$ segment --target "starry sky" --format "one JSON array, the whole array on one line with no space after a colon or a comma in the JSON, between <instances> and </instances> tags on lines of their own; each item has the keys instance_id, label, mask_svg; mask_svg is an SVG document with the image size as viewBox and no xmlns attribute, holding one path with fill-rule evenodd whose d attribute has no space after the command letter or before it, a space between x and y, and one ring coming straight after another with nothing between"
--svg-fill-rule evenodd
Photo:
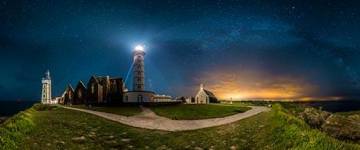
<instances>
[{"instance_id":1,"label":"starry sky","mask_svg":"<svg viewBox=\"0 0 360 150\"><path fill-rule=\"evenodd\" d=\"M146 81L146 89L174 96L190 96L195 94L200 83L204 83L206 89L212 90L220 99L286 99L307 100L356 99L360 97L360 8L360 1L290 0L251 0L247 1L237 0L172 0L163 1L137 0L98 1L94 0L38 0L30 1L6 0L0 2L0 69L0 100L39 100L41 92L41 79L47 69L51 72L54 96L60 95L69 82L74 88L79 80L88 81L91 75L121 77L125 78L132 62L132 50L136 44L144 44L146 51L145 61ZM126 84L131 90L131 79Z\"/></svg>"}]
</instances>

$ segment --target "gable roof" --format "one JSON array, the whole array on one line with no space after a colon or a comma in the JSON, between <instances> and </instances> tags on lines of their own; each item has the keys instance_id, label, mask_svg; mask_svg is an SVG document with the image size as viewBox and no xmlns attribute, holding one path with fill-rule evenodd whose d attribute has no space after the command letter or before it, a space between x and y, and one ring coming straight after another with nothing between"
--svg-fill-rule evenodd
<instances>
[{"instance_id":1,"label":"gable roof","mask_svg":"<svg viewBox=\"0 0 360 150\"><path fill-rule=\"evenodd\" d=\"M216 97L213 93L209 91L204 89L204 92L210 97L216 98Z\"/></svg>"},{"instance_id":2,"label":"gable roof","mask_svg":"<svg viewBox=\"0 0 360 150\"><path fill-rule=\"evenodd\" d=\"M71 85L70 83L67 88L68 89L72 90L73 92L74 90L74 89Z\"/></svg>"},{"instance_id":3,"label":"gable roof","mask_svg":"<svg viewBox=\"0 0 360 150\"><path fill-rule=\"evenodd\" d=\"M61 97L64 97L67 92L69 91L74 92L74 90L71 85L72 84L68 84L68 85L65 89Z\"/></svg>"},{"instance_id":4,"label":"gable roof","mask_svg":"<svg viewBox=\"0 0 360 150\"><path fill-rule=\"evenodd\" d=\"M100 83L99 82L96 76L92 75L90 79L89 80L89 84L91 80L94 79L96 83Z\"/></svg>"},{"instance_id":5,"label":"gable roof","mask_svg":"<svg viewBox=\"0 0 360 150\"><path fill-rule=\"evenodd\" d=\"M82 81L80 80L78 83L76 88L81 88L79 87L86 89L86 87Z\"/></svg>"}]
</instances>

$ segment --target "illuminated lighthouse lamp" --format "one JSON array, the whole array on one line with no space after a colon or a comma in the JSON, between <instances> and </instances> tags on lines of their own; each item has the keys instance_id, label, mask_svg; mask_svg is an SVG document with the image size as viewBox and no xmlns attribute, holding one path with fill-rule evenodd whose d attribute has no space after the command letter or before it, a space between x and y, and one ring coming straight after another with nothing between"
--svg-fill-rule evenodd
<instances>
[{"instance_id":1,"label":"illuminated lighthouse lamp","mask_svg":"<svg viewBox=\"0 0 360 150\"><path fill-rule=\"evenodd\" d=\"M135 51L144 51L144 46L140 45L138 45L135 47Z\"/></svg>"}]
</instances>

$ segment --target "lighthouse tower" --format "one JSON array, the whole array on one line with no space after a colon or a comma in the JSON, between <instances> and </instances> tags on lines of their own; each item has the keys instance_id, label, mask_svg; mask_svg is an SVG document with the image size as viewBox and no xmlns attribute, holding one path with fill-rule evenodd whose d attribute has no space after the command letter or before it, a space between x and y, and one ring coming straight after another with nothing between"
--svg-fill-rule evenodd
<instances>
[{"instance_id":1,"label":"lighthouse tower","mask_svg":"<svg viewBox=\"0 0 360 150\"><path fill-rule=\"evenodd\" d=\"M134 48L133 57L133 67L132 71L133 77L133 86L131 91L127 91L124 93L123 102L128 103L140 103L153 102L153 100L155 93L151 91L146 91L145 88L144 62L144 58L145 54L144 47L140 45L139 45Z\"/></svg>"},{"instance_id":2,"label":"lighthouse tower","mask_svg":"<svg viewBox=\"0 0 360 150\"><path fill-rule=\"evenodd\" d=\"M144 70L144 54L145 56L144 48L141 46L139 45L135 47L133 54L134 54L133 59L134 59L133 74L133 91L144 91L145 87Z\"/></svg>"},{"instance_id":3,"label":"lighthouse tower","mask_svg":"<svg viewBox=\"0 0 360 150\"><path fill-rule=\"evenodd\" d=\"M51 104L51 81L50 74L49 70L47 70L44 77L42 79L42 91L41 102L44 104Z\"/></svg>"}]
</instances>

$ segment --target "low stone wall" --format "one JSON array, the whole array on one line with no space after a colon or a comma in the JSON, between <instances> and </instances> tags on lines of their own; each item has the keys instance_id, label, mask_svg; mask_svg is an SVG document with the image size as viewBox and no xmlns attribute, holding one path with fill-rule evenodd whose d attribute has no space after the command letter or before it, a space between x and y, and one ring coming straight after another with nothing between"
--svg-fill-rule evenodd
<instances>
[{"instance_id":1,"label":"low stone wall","mask_svg":"<svg viewBox=\"0 0 360 150\"><path fill-rule=\"evenodd\" d=\"M182 102L180 101L174 101L172 102L150 102L136 103L137 102L130 103L132 102L123 103L123 105L127 106L136 105L151 106L162 106L171 105L175 105L182 104Z\"/></svg>"}]
</instances>

